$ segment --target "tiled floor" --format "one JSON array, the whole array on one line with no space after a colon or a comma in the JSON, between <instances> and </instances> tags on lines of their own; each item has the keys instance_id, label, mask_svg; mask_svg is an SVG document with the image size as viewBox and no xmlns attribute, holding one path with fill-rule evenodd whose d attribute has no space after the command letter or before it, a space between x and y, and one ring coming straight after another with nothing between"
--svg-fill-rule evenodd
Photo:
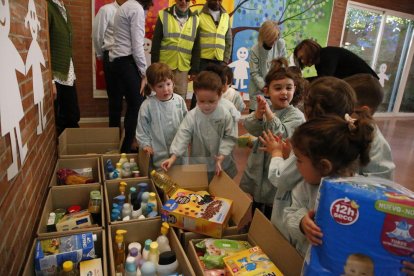
<instances>
[{"instance_id":1,"label":"tiled floor","mask_svg":"<svg viewBox=\"0 0 414 276\"><path fill-rule=\"evenodd\" d=\"M394 118L390 119L378 118L376 121L384 136L390 144L393 154L394 161L396 165L395 176L395 181L401 184L414 192L414 118ZM234 181L239 184L244 169L246 165L248 156L250 152L250 148L241 148L235 147L234 154L238 167L239 172ZM82 124L83 127L106 126L106 123L95 124ZM247 132L240 123L239 126L239 134L241 135Z\"/></svg>"}]
</instances>

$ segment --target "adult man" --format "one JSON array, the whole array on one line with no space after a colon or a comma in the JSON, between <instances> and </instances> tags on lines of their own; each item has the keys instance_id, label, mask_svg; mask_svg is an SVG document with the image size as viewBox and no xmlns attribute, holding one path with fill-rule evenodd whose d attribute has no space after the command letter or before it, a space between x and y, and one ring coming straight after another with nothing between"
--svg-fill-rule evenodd
<instances>
[{"instance_id":1,"label":"adult man","mask_svg":"<svg viewBox=\"0 0 414 276\"><path fill-rule=\"evenodd\" d=\"M139 109L144 98L142 94L142 87L146 84L145 73L147 67L143 45L145 33L145 12L152 4L152 0L128 0L119 8L115 15L114 22L114 45L109 53L109 60L114 63L112 66L116 81L117 89L117 93L125 97L127 105L124 122L125 135L121 149L122 152L127 153L131 152L136 130L137 120Z\"/></svg>"},{"instance_id":2,"label":"adult man","mask_svg":"<svg viewBox=\"0 0 414 276\"><path fill-rule=\"evenodd\" d=\"M230 19L228 14L221 4L223 0L207 0L199 15L200 22L199 27L200 53L200 62L199 71L205 70L205 69L209 63L221 64L229 62L231 58L232 42L232 37ZM196 100L195 96L192 97L191 108L195 107Z\"/></svg>"},{"instance_id":3,"label":"adult man","mask_svg":"<svg viewBox=\"0 0 414 276\"><path fill-rule=\"evenodd\" d=\"M72 43L73 38L71 20L62 0L48 0L48 16L52 73L54 85L53 92L56 96L55 103L55 111L57 135L59 136L65 128L75 128L79 127L78 123L80 118L80 114L75 83L76 76L75 75L73 60Z\"/></svg>"},{"instance_id":4,"label":"adult man","mask_svg":"<svg viewBox=\"0 0 414 276\"><path fill-rule=\"evenodd\" d=\"M199 51L198 46L194 45L196 37L199 21L197 14L192 12L189 8L190 4L190 0L175 0L175 4L170 7L159 12L158 19L154 31L151 52L151 62L163 62L170 66L174 74L175 92L186 99L187 88L188 84L188 73L192 74L198 70L194 66L198 67L199 59Z\"/></svg>"},{"instance_id":5,"label":"adult man","mask_svg":"<svg viewBox=\"0 0 414 276\"><path fill-rule=\"evenodd\" d=\"M114 16L118 9L126 0L117 0L112 3L106 4L100 8L93 22L92 37L93 35L93 42L97 59L103 60L103 68L105 76L106 87L108 99L109 127L120 127L120 122L122 107L122 95L116 91L116 82L114 74L111 70L111 64L109 61L109 51L113 48L114 42Z\"/></svg>"}]
</instances>

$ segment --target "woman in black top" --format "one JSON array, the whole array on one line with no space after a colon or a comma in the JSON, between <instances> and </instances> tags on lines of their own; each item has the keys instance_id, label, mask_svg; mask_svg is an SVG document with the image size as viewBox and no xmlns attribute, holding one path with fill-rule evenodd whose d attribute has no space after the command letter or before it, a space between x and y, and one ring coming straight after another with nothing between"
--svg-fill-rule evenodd
<instances>
[{"instance_id":1,"label":"woman in black top","mask_svg":"<svg viewBox=\"0 0 414 276\"><path fill-rule=\"evenodd\" d=\"M358 56L345 48L329 46L322 48L316 41L309 39L305 39L296 46L294 50L294 56L300 67L308 67L315 65L318 77L325 76L333 76L341 79L360 73L367 73L372 75L378 79L378 76L366 62Z\"/></svg>"}]
</instances>

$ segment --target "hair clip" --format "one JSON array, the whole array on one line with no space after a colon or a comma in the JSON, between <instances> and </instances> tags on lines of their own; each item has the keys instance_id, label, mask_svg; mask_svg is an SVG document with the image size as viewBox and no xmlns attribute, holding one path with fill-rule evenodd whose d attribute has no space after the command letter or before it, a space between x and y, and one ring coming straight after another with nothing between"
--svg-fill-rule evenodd
<instances>
[{"instance_id":1,"label":"hair clip","mask_svg":"<svg viewBox=\"0 0 414 276\"><path fill-rule=\"evenodd\" d=\"M354 118L352 118L347 112L344 117L344 118L348 124L348 127L350 131L351 131L356 129L356 127L354 123L358 120Z\"/></svg>"}]
</instances>

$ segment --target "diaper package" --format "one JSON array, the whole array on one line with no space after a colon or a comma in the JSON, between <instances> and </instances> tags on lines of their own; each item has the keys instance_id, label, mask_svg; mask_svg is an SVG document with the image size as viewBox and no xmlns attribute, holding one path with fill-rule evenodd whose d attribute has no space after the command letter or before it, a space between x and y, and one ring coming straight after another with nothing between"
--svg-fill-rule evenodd
<instances>
[{"instance_id":1,"label":"diaper package","mask_svg":"<svg viewBox=\"0 0 414 276\"><path fill-rule=\"evenodd\" d=\"M336 179L326 178L322 180L316 205L316 211L315 222L321 229L323 233L323 244L318 246L312 246L305 259L303 275L406 275L401 270L403 260L414 260L410 257L414 252L414 193L395 183L383 179L358 176L359 177L342 178Z\"/></svg>"}]
</instances>

